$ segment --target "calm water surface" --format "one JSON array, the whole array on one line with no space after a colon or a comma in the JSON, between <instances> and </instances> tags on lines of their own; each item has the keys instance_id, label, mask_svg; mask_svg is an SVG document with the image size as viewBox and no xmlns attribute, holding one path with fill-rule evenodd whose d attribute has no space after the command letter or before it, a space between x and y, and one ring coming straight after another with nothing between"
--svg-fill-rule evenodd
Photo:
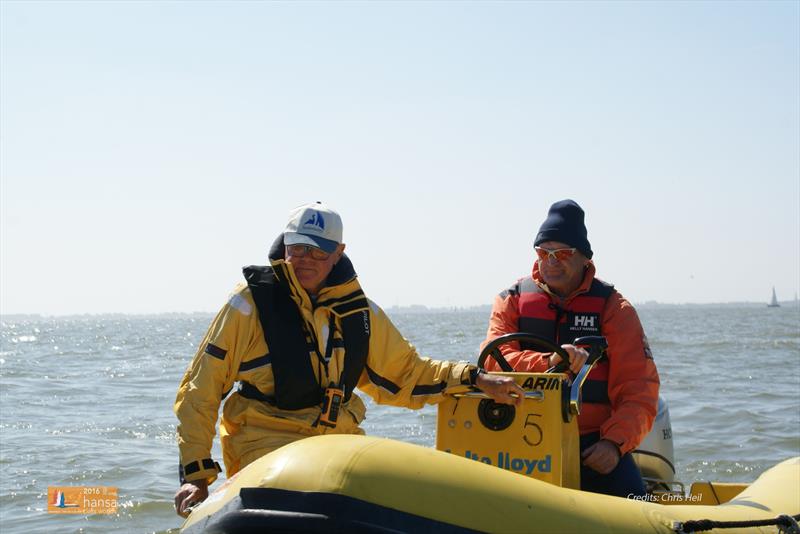
<instances>
[{"instance_id":1,"label":"calm water surface","mask_svg":"<svg viewBox=\"0 0 800 534\"><path fill-rule=\"evenodd\" d=\"M181 524L172 507L172 497L177 487L177 462L172 405L179 381L212 316L194 315L69 317L65 318L3 318L0 341L0 529L5 534L36 532L171 532ZM675 443L677 478L689 482L694 480L749 481L777 462L800 452L800 308L732 307L644 307L639 310L660 371L663 397L669 402ZM488 313L462 312L424 314L392 314L392 319L422 354L437 358L474 360L487 326ZM70 516L46 514L47 486L96 485L118 486L120 507L117 515ZM368 405L367 433L433 447L436 415L433 406L417 411ZM221 461L219 447L215 444L214 457Z\"/></svg>"}]
</instances>

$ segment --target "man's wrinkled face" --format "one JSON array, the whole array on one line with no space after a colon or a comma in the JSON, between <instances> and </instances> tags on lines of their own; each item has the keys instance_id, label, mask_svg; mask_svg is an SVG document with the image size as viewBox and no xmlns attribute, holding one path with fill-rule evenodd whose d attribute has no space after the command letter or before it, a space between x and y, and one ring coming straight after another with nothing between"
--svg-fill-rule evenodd
<instances>
[{"instance_id":1,"label":"man's wrinkled face","mask_svg":"<svg viewBox=\"0 0 800 534\"><path fill-rule=\"evenodd\" d=\"M312 296L316 296L322 288L333 267L340 259L346 246L341 243L333 253L327 253L318 248L307 245L290 245L285 247L285 259L287 263L291 264L300 285Z\"/></svg>"}]
</instances>

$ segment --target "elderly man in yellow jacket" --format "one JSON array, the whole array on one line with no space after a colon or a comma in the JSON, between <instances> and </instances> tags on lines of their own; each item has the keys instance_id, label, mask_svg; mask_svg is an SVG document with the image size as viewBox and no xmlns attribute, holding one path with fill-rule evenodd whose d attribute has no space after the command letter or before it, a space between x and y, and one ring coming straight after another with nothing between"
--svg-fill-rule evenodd
<instances>
[{"instance_id":1,"label":"elderly man in yellow jacket","mask_svg":"<svg viewBox=\"0 0 800 534\"><path fill-rule=\"evenodd\" d=\"M319 202L294 209L284 232L275 240L269 255L270 265L244 268L245 282L239 285L213 321L179 387L174 409L178 419L181 486L174 498L178 515L187 516L191 505L204 500L220 469L210 456L220 402L225 399L220 429L224 463L229 477L263 455L296 440L315 435L333 433L364 434L359 426L365 415L365 404L353 391L356 387L379 403L414 408L441 401L444 395L474 385L499 402L520 405L524 392L510 378L483 374L469 364L423 359L376 304L368 300L359 286L353 266L344 252L341 217L336 212ZM238 381L238 389L229 395Z\"/></svg>"}]
</instances>

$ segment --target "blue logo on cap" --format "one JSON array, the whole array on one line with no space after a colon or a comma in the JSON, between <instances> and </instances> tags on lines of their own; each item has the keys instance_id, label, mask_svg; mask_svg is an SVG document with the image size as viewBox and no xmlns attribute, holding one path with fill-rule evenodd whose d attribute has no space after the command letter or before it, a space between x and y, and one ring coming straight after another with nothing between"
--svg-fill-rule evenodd
<instances>
[{"instance_id":1,"label":"blue logo on cap","mask_svg":"<svg viewBox=\"0 0 800 534\"><path fill-rule=\"evenodd\" d=\"M310 225L315 226L324 231L325 225L324 220L322 216L319 212L313 212L313 214L308 220L303 223L303 226L307 226Z\"/></svg>"}]
</instances>

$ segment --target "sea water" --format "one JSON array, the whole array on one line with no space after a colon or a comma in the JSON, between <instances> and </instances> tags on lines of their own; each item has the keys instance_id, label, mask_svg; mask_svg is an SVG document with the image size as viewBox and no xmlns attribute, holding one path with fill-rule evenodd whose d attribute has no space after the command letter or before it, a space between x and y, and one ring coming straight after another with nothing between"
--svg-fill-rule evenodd
<instances>
[{"instance_id":1,"label":"sea water","mask_svg":"<svg viewBox=\"0 0 800 534\"><path fill-rule=\"evenodd\" d=\"M3 317L0 335L0 530L5 534L36 532L174 532L182 521L173 510L173 496L178 486L178 462L172 406L177 386L212 317L209 313L151 316ZM750 481L779 461L800 453L800 307L737 306L660 306L639 308L661 377L661 393L670 406L678 480L689 482L697 480ZM478 346L486 331L488 312L449 311L432 313L389 313L393 321L422 354L435 358L475 361ZM366 433L433 447L436 415L434 406L416 411L368 404ZM47 513L47 486L112 486L118 488L118 509L115 515L59 515ZM221 462L218 442L211 453Z\"/></svg>"}]
</instances>

